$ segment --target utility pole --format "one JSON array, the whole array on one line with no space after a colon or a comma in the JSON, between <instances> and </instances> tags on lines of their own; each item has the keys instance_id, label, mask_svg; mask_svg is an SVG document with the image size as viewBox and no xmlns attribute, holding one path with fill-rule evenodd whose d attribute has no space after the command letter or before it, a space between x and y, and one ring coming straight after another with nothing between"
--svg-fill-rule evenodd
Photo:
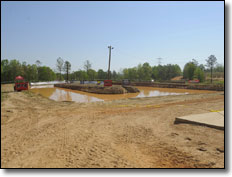
<instances>
[{"instance_id":1,"label":"utility pole","mask_svg":"<svg viewBox=\"0 0 232 177\"><path fill-rule=\"evenodd\" d=\"M161 60L163 59L159 57L158 59L157 57L158 63L158 65L161 65Z\"/></svg>"},{"instance_id":2,"label":"utility pole","mask_svg":"<svg viewBox=\"0 0 232 177\"><path fill-rule=\"evenodd\" d=\"M109 59L108 72L108 80L110 80L110 69L111 55L111 50L114 49L112 46L108 46L109 50Z\"/></svg>"}]
</instances>

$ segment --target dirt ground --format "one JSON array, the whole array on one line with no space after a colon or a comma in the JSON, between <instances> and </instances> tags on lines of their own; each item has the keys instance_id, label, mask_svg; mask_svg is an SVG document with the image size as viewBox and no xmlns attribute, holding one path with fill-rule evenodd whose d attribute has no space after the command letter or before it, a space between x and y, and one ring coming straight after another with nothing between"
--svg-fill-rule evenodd
<instances>
[{"instance_id":1,"label":"dirt ground","mask_svg":"<svg viewBox=\"0 0 232 177\"><path fill-rule=\"evenodd\" d=\"M199 113L204 113L216 110L224 110L224 92L183 95L178 95L148 98L134 98L102 102L88 103L57 102L27 91L21 92L12 92L11 88L6 85L2 87L4 97L1 103L1 164L2 168L224 168L224 131L202 126L186 124L174 124L175 117Z\"/></svg>"}]
</instances>

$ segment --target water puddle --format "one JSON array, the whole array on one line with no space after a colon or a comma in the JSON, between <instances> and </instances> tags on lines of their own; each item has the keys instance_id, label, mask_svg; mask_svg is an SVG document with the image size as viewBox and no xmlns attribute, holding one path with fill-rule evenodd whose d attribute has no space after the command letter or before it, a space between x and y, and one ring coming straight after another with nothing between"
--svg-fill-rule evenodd
<instances>
[{"instance_id":1,"label":"water puddle","mask_svg":"<svg viewBox=\"0 0 232 177\"><path fill-rule=\"evenodd\" d=\"M47 82L31 82L31 86L36 86L43 85L47 85L60 84L65 83L65 81L49 81Z\"/></svg>"},{"instance_id":2,"label":"water puddle","mask_svg":"<svg viewBox=\"0 0 232 177\"><path fill-rule=\"evenodd\" d=\"M30 91L37 93L43 96L56 101L71 101L84 103L89 102L104 101L120 99L126 98L147 97L160 96L175 95L188 94L187 90L181 89L167 89L148 87L137 87L140 91L140 93L136 93L118 94L101 94L89 93L80 91L61 88L57 88L52 85L33 85L35 86L31 86Z\"/></svg>"},{"instance_id":3,"label":"water puddle","mask_svg":"<svg viewBox=\"0 0 232 177\"><path fill-rule=\"evenodd\" d=\"M176 95L188 94L189 93L185 90L181 90L177 89L178 90L168 89L157 88L149 87L137 87L140 91L140 93L135 97L148 97L161 96Z\"/></svg>"},{"instance_id":4,"label":"water puddle","mask_svg":"<svg viewBox=\"0 0 232 177\"><path fill-rule=\"evenodd\" d=\"M165 88L143 87L139 86L137 87L140 91L140 93L115 94L99 94L84 92L76 90L72 90L63 88L58 88L54 87L54 83L50 82L46 82L48 83L36 83L31 85L30 90L31 91L35 93L37 93L43 96L56 101L71 101L84 103L102 101L114 100L128 98L134 98L151 97L158 96L177 95L190 94L209 93L214 92L216 91L196 90L185 89L169 88Z\"/></svg>"}]
</instances>

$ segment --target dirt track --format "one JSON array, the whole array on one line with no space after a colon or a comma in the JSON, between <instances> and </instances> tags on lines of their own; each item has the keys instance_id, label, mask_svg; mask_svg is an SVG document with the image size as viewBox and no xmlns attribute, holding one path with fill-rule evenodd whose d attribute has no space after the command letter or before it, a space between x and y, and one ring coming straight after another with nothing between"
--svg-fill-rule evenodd
<instances>
[{"instance_id":1,"label":"dirt track","mask_svg":"<svg viewBox=\"0 0 232 177\"><path fill-rule=\"evenodd\" d=\"M173 124L176 116L182 116L197 113L204 113L213 110L224 110L224 97L223 92L214 93L171 96L147 98L128 99L98 103L83 104L68 102L56 102L35 94L28 92L8 92L1 105L1 168L116 168L224 168L224 131L206 127L186 124Z\"/></svg>"}]
</instances>

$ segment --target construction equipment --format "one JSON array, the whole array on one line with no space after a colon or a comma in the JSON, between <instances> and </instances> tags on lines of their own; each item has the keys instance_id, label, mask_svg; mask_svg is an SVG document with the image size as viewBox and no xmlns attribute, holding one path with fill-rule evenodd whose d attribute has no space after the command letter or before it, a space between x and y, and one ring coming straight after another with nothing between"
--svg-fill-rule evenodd
<instances>
[{"instance_id":1,"label":"construction equipment","mask_svg":"<svg viewBox=\"0 0 232 177\"><path fill-rule=\"evenodd\" d=\"M22 76L18 76L15 78L15 82L14 91L28 90L28 82L26 82L24 78Z\"/></svg>"},{"instance_id":2,"label":"construction equipment","mask_svg":"<svg viewBox=\"0 0 232 177\"><path fill-rule=\"evenodd\" d=\"M112 80L104 80L104 86L112 86Z\"/></svg>"}]
</instances>

